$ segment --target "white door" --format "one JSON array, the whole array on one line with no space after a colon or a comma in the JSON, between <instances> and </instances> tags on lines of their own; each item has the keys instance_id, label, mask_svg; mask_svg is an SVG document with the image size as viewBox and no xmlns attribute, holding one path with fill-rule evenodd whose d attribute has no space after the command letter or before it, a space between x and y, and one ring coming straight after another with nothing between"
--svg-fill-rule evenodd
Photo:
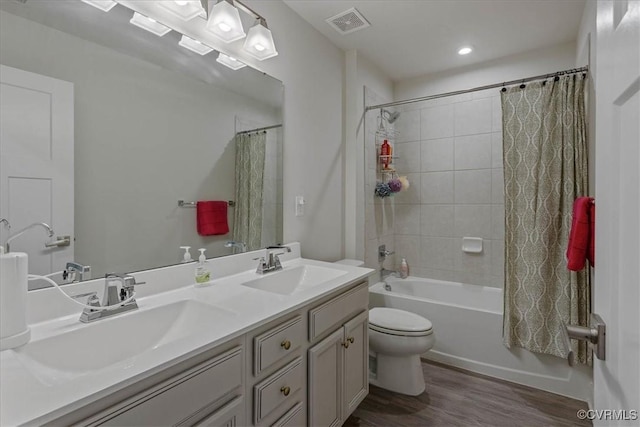
<instances>
[{"instance_id":1,"label":"white door","mask_svg":"<svg viewBox=\"0 0 640 427\"><path fill-rule=\"evenodd\" d=\"M26 252L29 257L29 272L35 274L46 274L62 270L67 262L73 260L74 210L74 132L73 85L67 82L9 67L0 65L0 218L9 219L12 234L33 222L45 222L53 228L56 236L71 236L71 246L46 248L44 244L50 240L44 229L36 228L15 239L11 244L11 251ZM8 236L6 230L2 230L2 243Z\"/></svg>"},{"instance_id":2,"label":"white door","mask_svg":"<svg viewBox=\"0 0 640 427\"><path fill-rule=\"evenodd\" d=\"M595 67L596 103L596 239L594 302L593 311L601 315L607 326L606 361L594 360L594 409L598 411L615 410L626 410L626 413L596 413L594 425L639 425L630 411L640 411L640 151L640 1L616 0L600 0L597 5L597 22Z\"/></svg>"}]
</instances>

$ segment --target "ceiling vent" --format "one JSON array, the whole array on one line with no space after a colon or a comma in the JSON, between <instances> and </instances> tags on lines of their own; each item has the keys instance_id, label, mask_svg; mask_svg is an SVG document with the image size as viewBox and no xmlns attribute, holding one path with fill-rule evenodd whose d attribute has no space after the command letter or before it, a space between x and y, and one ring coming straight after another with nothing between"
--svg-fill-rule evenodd
<instances>
[{"instance_id":1,"label":"ceiling vent","mask_svg":"<svg viewBox=\"0 0 640 427\"><path fill-rule=\"evenodd\" d=\"M327 19L325 21L341 34L345 35L368 27L371 25L364 17L361 13L354 8L345 11Z\"/></svg>"}]
</instances>

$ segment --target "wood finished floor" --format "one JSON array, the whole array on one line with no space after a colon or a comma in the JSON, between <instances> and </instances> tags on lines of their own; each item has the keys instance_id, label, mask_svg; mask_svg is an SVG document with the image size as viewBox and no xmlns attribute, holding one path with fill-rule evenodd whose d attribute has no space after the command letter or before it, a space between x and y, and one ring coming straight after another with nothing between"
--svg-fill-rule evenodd
<instances>
[{"instance_id":1,"label":"wood finished floor","mask_svg":"<svg viewBox=\"0 0 640 427\"><path fill-rule=\"evenodd\" d=\"M588 410L587 403L547 392L446 366L438 363L423 361L423 370L426 381L426 391L415 397L398 394L374 386L370 386L370 393L344 425L345 427L390 426L568 426L592 426L590 421L577 419L576 412L580 409Z\"/></svg>"}]
</instances>

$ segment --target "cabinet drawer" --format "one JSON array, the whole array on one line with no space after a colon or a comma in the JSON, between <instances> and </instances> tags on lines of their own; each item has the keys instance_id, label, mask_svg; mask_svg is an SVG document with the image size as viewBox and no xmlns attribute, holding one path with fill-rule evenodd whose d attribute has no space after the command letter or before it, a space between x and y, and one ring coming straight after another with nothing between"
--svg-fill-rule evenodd
<instances>
[{"instance_id":1,"label":"cabinet drawer","mask_svg":"<svg viewBox=\"0 0 640 427\"><path fill-rule=\"evenodd\" d=\"M303 409L303 403L299 402L290 410L286 413L273 424L272 427L298 427L306 425L306 422Z\"/></svg>"},{"instance_id":2,"label":"cabinet drawer","mask_svg":"<svg viewBox=\"0 0 640 427\"><path fill-rule=\"evenodd\" d=\"M368 303L369 293L367 283L365 282L353 289L344 293L309 311L309 340L313 341L324 333L333 330L354 315L368 308Z\"/></svg>"},{"instance_id":3,"label":"cabinet drawer","mask_svg":"<svg viewBox=\"0 0 640 427\"><path fill-rule=\"evenodd\" d=\"M170 379L153 387L149 391L126 400L103 416L101 420L95 420L95 424L102 425L134 425L138 426L147 425L173 425L178 424L210 406L214 402L235 390L243 384L243 376L242 369L243 363L242 348L237 347L193 368L181 375Z\"/></svg>"},{"instance_id":4,"label":"cabinet drawer","mask_svg":"<svg viewBox=\"0 0 640 427\"><path fill-rule=\"evenodd\" d=\"M275 363L296 351L303 343L305 339L304 332L304 327L301 316L298 316L293 319L278 326L254 338L254 375L257 376L264 370L271 366Z\"/></svg>"},{"instance_id":5,"label":"cabinet drawer","mask_svg":"<svg viewBox=\"0 0 640 427\"><path fill-rule=\"evenodd\" d=\"M260 383L254 386L254 421L256 425L260 424L262 420L278 407L297 398L296 394L300 389L304 387L304 374L302 366L302 357L298 358Z\"/></svg>"}]
</instances>

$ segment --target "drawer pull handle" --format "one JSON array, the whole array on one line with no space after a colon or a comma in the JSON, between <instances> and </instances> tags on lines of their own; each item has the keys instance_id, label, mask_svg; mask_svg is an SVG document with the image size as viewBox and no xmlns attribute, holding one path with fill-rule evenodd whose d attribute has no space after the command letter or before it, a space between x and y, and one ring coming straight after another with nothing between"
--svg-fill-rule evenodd
<instances>
[{"instance_id":1,"label":"drawer pull handle","mask_svg":"<svg viewBox=\"0 0 640 427\"><path fill-rule=\"evenodd\" d=\"M289 350L291 347L291 342L288 340L286 340L281 343L281 347L285 349L285 350Z\"/></svg>"},{"instance_id":2,"label":"drawer pull handle","mask_svg":"<svg viewBox=\"0 0 640 427\"><path fill-rule=\"evenodd\" d=\"M342 343L342 344L345 348L349 348L350 343L354 343L354 337L348 337L345 342Z\"/></svg>"},{"instance_id":3,"label":"drawer pull handle","mask_svg":"<svg viewBox=\"0 0 640 427\"><path fill-rule=\"evenodd\" d=\"M284 396L288 396L290 393L290 387L286 386L282 386L280 390Z\"/></svg>"}]
</instances>

